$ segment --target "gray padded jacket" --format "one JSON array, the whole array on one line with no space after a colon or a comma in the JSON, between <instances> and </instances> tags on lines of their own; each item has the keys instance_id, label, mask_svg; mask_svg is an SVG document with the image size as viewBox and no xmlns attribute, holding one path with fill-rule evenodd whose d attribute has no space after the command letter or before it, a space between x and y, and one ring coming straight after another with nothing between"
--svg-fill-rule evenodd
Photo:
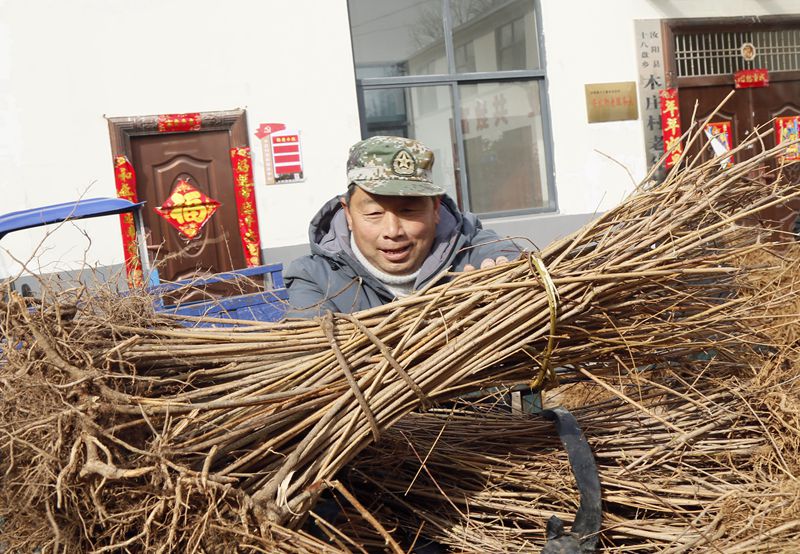
<instances>
[{"instance_id":1,"label":"gray padded jacket","mask_svg":"<svg viewBox=\"0 0 800 554\"><path fill-rule=\"evenodd\" d=\"M325 204L311 221L308 235L312 254L293 261L283 275L288 288L290 308L287 317L314 317L330 311L348 313L382 305L393 300L395 296L356 260L350 245L350 233L343 210L337 197ZM441 205L440 218L431 252L423 263L414 287L416 291L445 270L460 271L468 264L478 267L484 259L505 256L510 260L516 258L521 250L511 239L501 239L495 232L483 229L481 223L474 214L460 212L449 196L443 196Z\"/></svg>"}]
</instances>

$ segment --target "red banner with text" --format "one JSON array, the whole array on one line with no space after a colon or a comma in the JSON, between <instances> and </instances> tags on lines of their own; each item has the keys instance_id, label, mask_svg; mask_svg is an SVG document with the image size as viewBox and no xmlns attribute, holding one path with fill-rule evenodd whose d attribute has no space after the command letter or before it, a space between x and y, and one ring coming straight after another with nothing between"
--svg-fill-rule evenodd
<instances>
[{"instance_id":1,"label":"red banner with text","mask_svg":"<svg viewBox=\"0 0 800 554\"><path fill-rule=\"evenodd\" d=\"M126 272L129 289L143 287L143 278L141 261L139 255L137 236L137 231L132 213L120 214L120 222ZM138 203L135 172L131 164L125 156L117 156L114 160L115 181L117 197Z\"/></svg>"},{"instance_id":2,"label":"red banner with text","mask_svg":"<svg viewBox=\"0 0 800 554\"><path fill-rule=\"evenodd\" d=\"M765 87L769 85L769 75L767 69L748 69L737 71L734 75L735 88L754 88Z\"/></svg>"},{"instance_id":3,"label":"red banner with text","mask_svg":"<svg viewBox=\"0 0 800 554\"><path fill-rule=\"evenodd\" d=\"M158 131L162 133L169 132L189 132L201 130L201 117L200 113L187 113L185 114L162 114L158 116Z\"/></svg>"},{"instance_id":4,"label":"red banner with text","mask_svg":"<svg viewBox=\"0 0 800 554\"><path fill-rule=\"evenodd\" d=\"M260 240L255 199L255 194L252 165L250 147L240 147L238 148L231 148L230 153L234 179L234 186L236 197L240 236L247 266L251 267L260 265Z\"/></svg>"},{"instance_id":5,"label":"red banner with text","mask_svg":"<svg viewBox=\"0 0 800 554\"><path fill-rule=\"evenodd\" d=\"M674 88L659 91L660 98L661 115L664 150L667 155L665 166L668 168L674 166L680 158L683 151L683 147L680 141L681 136L680 115L678 100L678 91Z\"/></svg>"}]
</instances>

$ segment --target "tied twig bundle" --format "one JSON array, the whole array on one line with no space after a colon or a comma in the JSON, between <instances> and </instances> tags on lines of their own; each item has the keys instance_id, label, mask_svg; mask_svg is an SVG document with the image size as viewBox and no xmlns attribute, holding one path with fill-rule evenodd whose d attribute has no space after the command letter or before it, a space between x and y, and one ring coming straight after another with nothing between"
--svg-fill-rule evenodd
<instances>
[{"instance_id":1,"label":"tied twig bundle","mask_svg":"<svg viewBox=\"0 0 800 554\"><path fill-rule=\"evenodd\" d=\"M548 392L548 405L570 404L589 440L598 463L604 495L604 523L600 533L603 552L794 552L800 539L800 487L796 486L800 463L800 353L797 349L800 326L800 296L792 293L800 282L800 246L794 245L782 253L778 270L751 272L742 276L763 296L782 300L780 308L773 306L754 312L769 322L758 329L780 348L756 352L735 362L717 360L685 360L672 366L626 372L604 378L601 385L590 381L566 384ZM479 403L462 402L451 408L409 415L387 432L382 441L367 448L346 469L349 485L387 528L415 529L455 552L530 552L543 547L546 522L552 514L571 521L577 512L578 493L565 453L551 424L538 416L515 415L497 407L489 396ZM339 524L351 534L368 539L375 532L359 523L358 514L350 514ZM758 253L749 263L774 266L777 254Z\"/></svg>"},{"instance_id":2,"label":"tied twig bundle","mask_svg":"<svg viewBox=\"0 0 800 554\"><path fill-rule=\"evenodd\" d=\"M787 370L785 353L746 370L738 364L698 362L664 371L634 374L614 380L616 389L636 397L645 410L618 398L574 409L595 455L603 488L604 523L599 536L603 552L750 552L791 552L800 540L800 490L795 479L800 465L797 376L800 365ZM349 485L387 528L421 529L425 536L457 552L494 553L539 551L545 542L546 522L553 514L571 523L578 509L578 494L567 457L551 424L537 416L513 415L485 404L466 404L457 408L410 415L388 431L381 442L370 446L348 467ZM352 515L340 525L354 534L370 534L353 526L359 519ZM752 375L744 380L732 376L743 372Z\"/></svg>"},{"instance_id":3,"label":"tied twig bundle","mask_svg":"<svg viewBox=\"0 0 800 554\"><path fill-rule=\"evenodd\" d=\"M768 307L775 297L764 297L738 277L749 270L742 256L777 246L756 227L744 223L763 210L800 196L796 185L778 179L769 187L750 176L784 152L778 147L721 171L714 161L693 164L671 174L665 182L641 187L627 201L561 242L504 266L452 276L452 280L403 300L353 315L334 314L319 321L245 325L232 331L175 328L161 319L121 320L116 316L124 299L102 308L97 301L73 307L63 298L33 314L18 298L5 306L2 326L9 345L2 374L11 389L28 376L46 390L52 408L46 419L34 418L38 436L11 414L4 417L4 451L43 463L50 469L40 476L52 494L35 502L56 532L71 523L73 540L119 545L132 529L146 529L150 542L159 536L165 545L185 544L197 531L181 506L184 498L201 486L237 491L204 506L231 504L219 513L247 512L248 530L271 521L296 529L322 489L347 462L413 409L495 384L542 381L552 367L580 367L591 360L593 377L648 363L663 364L712 347L721 358L734 359L754 343L769 343L756 332L761 320L750 315L752 306ZM94 499L93 519L104 533L79 529L73 511L86 505L69 499L68 489L89 488L86 497ZM56 421L61 430L55 451L47 442ZM178 476L190 483L188 492L179 493ZM126 494L142 508L131 512ZM155 498L168 498L164 507L154 508Z\"/></svg>"}]
</instances>

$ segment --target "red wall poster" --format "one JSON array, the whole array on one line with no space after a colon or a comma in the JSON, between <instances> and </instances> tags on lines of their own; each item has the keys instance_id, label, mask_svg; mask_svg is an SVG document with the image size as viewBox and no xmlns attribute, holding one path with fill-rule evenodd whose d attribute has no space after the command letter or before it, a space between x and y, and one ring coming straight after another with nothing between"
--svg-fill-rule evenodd
<instances>
[{"instance_id":1,"label":"red wall poster","mask_svg":"<svg viewBox=\"0 0 800 554\"><path fill-rule=\"evenodd\" d=\"M779 145L787 142L796 141L800 138L800 116L784 116L775 118L775 122L776 144ZM786 155L781 158L786 161L793 161L800 160L800 145L794 143L786 148Z\"/></svg>"},{"instance_id":2,"label":"red wall poster","mask_svg":"<svg viewBox=\"0 0 800 554\"><path fill-rule=\"evenodd\" d=\"M301 133L297 130L287 130L284 123L265 123L260 125L255 134L261 142L261 152L264 163L265 179L267 184L275 184L300 182L304 180L304 172L301 145Z\"/></svg>"}]
</instances>

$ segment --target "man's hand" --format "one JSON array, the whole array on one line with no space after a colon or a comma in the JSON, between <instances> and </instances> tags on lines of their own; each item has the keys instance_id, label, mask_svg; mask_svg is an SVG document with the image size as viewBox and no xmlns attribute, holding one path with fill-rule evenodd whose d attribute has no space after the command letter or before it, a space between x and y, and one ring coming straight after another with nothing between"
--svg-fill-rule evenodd
<instances>
[{"instance_id":1,"label":"man's hand","mask_svg":"<svg viewBox=\"0 0 800 554\"><path fill-rule=\"evenodd\" d=\"M489 267L493 267L500 264L509 262L508 257L500 256L495 259L488 258L483 260L480 265L480 269L484 269ZM472 271L476 269L474 265L468 264L464 266L464 271Z\"/></svg>"}]
</instances>

